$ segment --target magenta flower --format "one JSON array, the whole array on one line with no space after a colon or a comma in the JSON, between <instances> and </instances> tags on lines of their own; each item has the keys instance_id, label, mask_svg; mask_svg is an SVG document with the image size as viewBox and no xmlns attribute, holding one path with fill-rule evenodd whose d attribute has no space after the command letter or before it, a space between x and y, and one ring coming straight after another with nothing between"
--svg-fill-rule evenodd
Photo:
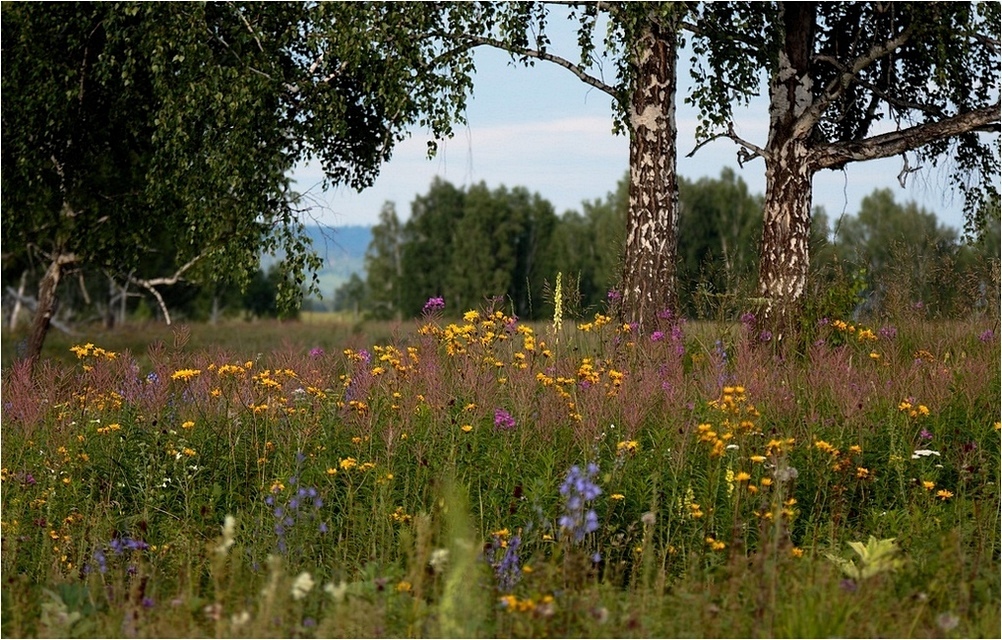
<instances>
[{"instance_id":1,"label":"magenta flower","mask_svg":"<svg viewBox=\"0 0 1002 640\"><path fill-rule=\"evenodd\" d=\"M510 430L515 428L516 424L514 419L509 412L498 407L495 411L495 418L494 420L495 428L502 430Z\"/></svg>"},{"instance_id":2,"label":"magenta flower","mask_svg":"<svg viewBox=\"0 0 1002 640\"><path fill-rule=\"evenodd\" d=\"M423 313L427 314L442 310L445 306L445 302L443 297L432 297L428 299L423 308Z\"/></svg>"}]
</instances>

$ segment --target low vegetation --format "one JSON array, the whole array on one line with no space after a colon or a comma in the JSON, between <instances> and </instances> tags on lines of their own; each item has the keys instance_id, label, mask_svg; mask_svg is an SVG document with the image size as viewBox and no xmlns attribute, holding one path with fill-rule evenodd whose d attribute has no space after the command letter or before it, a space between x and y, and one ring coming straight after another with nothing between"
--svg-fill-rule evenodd
<instances>
[{"instance_id":1,"label":"low vegetation","mask_svg":"<svg viewBox=\"0 0 1002 640\"><path fill-rule=\"evenodd\" d=\"M32 378L20 362L5 368L3 379L2 517L3 635L14 636L715 636L997 636L1000 627L999 448L1000 367L997 320L866 326L837 318L821 319L811 342L798 354L743 326L689 325L666 311L657 330L644 336L600 313L586 322L528 325L491 307L444 319L441 299L431 299L419 324L385 327L377 342L334 325L281 324L284 343L198 347L186 331L120 352L115 342L73 344L66 361L44 360Z\"/></svg>"}]
</instances>

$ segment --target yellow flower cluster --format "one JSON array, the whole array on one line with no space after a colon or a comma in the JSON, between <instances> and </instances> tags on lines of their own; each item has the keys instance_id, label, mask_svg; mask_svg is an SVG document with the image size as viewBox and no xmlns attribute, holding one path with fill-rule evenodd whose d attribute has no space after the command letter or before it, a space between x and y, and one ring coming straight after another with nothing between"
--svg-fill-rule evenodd
<instances>
[{"instance_id":1,"label":"yellow flower cluster","mask_svg":"<svg viewBox=\"0 0 1002 640\"><path fill-rule=\"evenodd\" d=\"M914 405L909 400L905 400L898 404L898 411L908 413L909 417L914 418L924 417L929 415L930 411L927 406L920 404Z\"/></svg>"},{"instance_id":2,"label":"yellow flower cluster","mask_svg":"<svg viewBox=\"0 0 1002 640\"><path fill-rule=\"evenodd\" d=\"M219 365L211 364L206 368L210 371L215 371L218 377L223 378L228 377L243 377L253 366L253 362L247 361L242 366L238 364L227 364Z\"/></svg>"},{"instance_id":3,"label":"yellow flower cluster","mask_svg":"<svg viewBox=\"0 0 1002 640\"><path fill-rule=\"evenodd\" d=\"M99 412L108 411L116 411L122 408L124 397L115 391L103 392L97 392L91 387L87 387L84 392L76 395L75 397L80 407L86 410Z\"/></svg>"},{"instance_id":4,"label":"yellow flower cluster","mask_svg":"<svg viewBox=\"0 0 1002 640\"><path fill-rule=\"evenodd\" d=\"M617 456L627 455L635 455L639 450L639 443L633 439L629 441L622 441L618 442L616 448Z\"/></svg>"},{"instance_id":5,"label":"yellow flower cluster","mask_svg":"<svg viewBox=\"0 0 1002 640\"><path fill-rule=\"evenodd\" d=\"M195 369L180 369L174 372L171 377L174 380L190 381L201 374L201 370Z\"/></svg>"},{"instance_id":6,"label":"yellow flower cluster","mask_svg":"<svg viewBox=\"0 0 1002 640\"><path fill-rule=\"evenodd\" d=\"M499 600L502 606L508 611L514 613L534 613L542 615L552 615L554 607L554 598L550 595L543 596L538 603L531 598L521 599L512 594L501 596Z\"/></svg>"},{"instance_id":7,"label":"yellow flower cluster","mask_svg":"<svg viewBox=\"0 0 1002 640\"><path fill-rule=\"evenodd\" d=\"M600 313L596 313L592 322L584 323L578 325L578 329L583 332L590 332L594 330L598 330L612 322L612 318Z\"/></svg>"},{"instance_id":8,"label":"yellow flower cluster","mask_svg":"<svg viewBox=\"0 0 1002 640\"><path fill-rule=\"evenodd\" d=\"M393 512L389 514L389 517L393 522L401 524L407 524L411 522L412 518L411 514L407 514L402 506L398 506Z\"/></svg>"},{"instance_id":9,"label":"yellow flower cluster","mask_svg":"<svg viewBox=\"0 0 1002 640\"><path fill-rule=\"evenodd\" d=\"M814 447L818 450L829 455L831 459L832 469L837 472L846 471L856 467L856 477L859 479L868 479L872 478L872 472L864 467L858 466L858 458L862 453L862 448L858 445L851 445L845 454L838 448L823 440L815 440Z\"/></svg>"},{"instance_id":10,"label":"yellow flower cluster","mask_svg":"<svg viewBox=\"0 0 1002 640\"><path fill-rule=\"evenodd\" d=\"M88 343L83 345L77 345L70 348L70 351L77 355L78 360L88 357L92 357L98 359L103 359L112 360L116 359L118 354L96 346L92 343Z\"/></svg>"},{"instance_id":11,"label":"yellow flower cluster","mask_svg":"<svg viewBox=\"0 0 1002 640\"><path fill-rule=\"evenodd\" d=\"M760 416L760 412L748 401L745 388L741 386L726 386L722 388L721 398L709 401L708 406L721 415L719 426L709 423L703 423L697 426L697 441L711 445L710 457L719 457L723 455L727 448L730 441L737 435L746 435L759 434L760 432L753 419Z\"/></svg>"},{"instance_id":12,"label":"yellow flower cluster","mask_svg":"<svg viewBox=\"0 0 1002 640\"><path fill-rule=\"evenodd\" d=\"M871 329L860 326L859 327L841 320L832 321L832 326L841 333L854 334L859 342L870 341L875 341L878 339L876 335Z\"/></svg>"}]
</instances>

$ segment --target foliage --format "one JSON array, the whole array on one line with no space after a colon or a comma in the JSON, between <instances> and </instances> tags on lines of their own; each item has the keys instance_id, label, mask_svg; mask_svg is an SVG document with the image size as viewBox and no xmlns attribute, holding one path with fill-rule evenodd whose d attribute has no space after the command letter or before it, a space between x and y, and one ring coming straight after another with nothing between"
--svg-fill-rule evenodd
<instances>
[{"instance_id":1,"label":"foliage","mask_svg":"<svg viewBox=\"0 0 1002 640\"><path fill-rule=\"evenodd\" d=\"M302 229L299 198L291 189L288 173L298 161L319 160L329 183L368 186L409 126L418 122L435 137L448 135L468 92L469 56L457 51L428 66L428 59L441 53L430 40L412 38L413 31L436 33L441 16L436 8L421 3L361 5L346 3L311 5L234 3L164 4L129 3L113 4L68 3L56 5L4 5L3 195L5 260L43 260L49 267L39 285L39 308L31 349L41 349L61 272L83 266L107 272L112 278L175 282L182 277L211 282L224 278L239 286L248 284L262 252L285 254L278 303L287 310L302 298L306 273L320 264Z\"/></svg>"},{"instance_id":2,"label":"foliage","mask_svg":"<svg viewBox=\"0 0 1002 640\"><path fill-rule=\"evenodd\" d=\"M841 569L845 575L855 580L864 580L885 572L899 569L903 566L905 561L901 557L901 550L892 538L880 540L871 535L866 544L854 541L848 543L859 559L859 565L853 560L848 560L832 554L826 556Z\"/></svg>"}]
</instances>

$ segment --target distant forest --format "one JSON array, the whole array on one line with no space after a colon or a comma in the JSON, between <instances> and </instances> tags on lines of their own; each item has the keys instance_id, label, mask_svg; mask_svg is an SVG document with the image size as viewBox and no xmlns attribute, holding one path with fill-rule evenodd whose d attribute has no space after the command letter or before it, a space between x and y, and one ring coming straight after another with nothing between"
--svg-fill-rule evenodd
<instances>
[{"instance_id":1,"label":"distant forest","mask_svg":"<svg viewBox=\"0 0 1002 640\"><path fill-rule=\"evenodd\" d=\"M544 197L520 187L489 187L482 183L462 189L438 178L410 204L410 215L402 220L393 203L386 203L375 226L307 226L305 230L324 265L317 275L323 299L306 299L304 310L345 312L359 319L405 319L419 316L428 298L443 297L446 316L459 317L464 311L491 303L526 320L552 317L555 278L560 273L563 314L570 318L584 318L607 309L620 275L628 188L625 178L614 192L559 215ZM988 217L992 222L972 239L938 223L936 216L912 203L898 204L890 190L879 190L864 199L857 214L834 218L816 208L812 223L812 293L807 302L817 317L883 313L892 307L920 309L926 317L949 317L999 304L996 283L1000 249L998 207ZM679 257L680 313L689 318L735 319L753 304L763 199L727 168L716 178L680 179ZM279 317L276 295L284 274L282 255L262 257L260 270L245 284L234 282L208 286L185 280L159 288L164 307L144 289L112 280L100 273L83 273L60 284L62 304L55 319L59 325L100 321L109 326L128 320L163 319L161 309L167 308L175 321L212 321L225 317ZM5 326L10 326L14 311L25 321L33 300L23 284L35 281L23 267L3 271Z\"/></svg>"},{"instance_id":2,"label":"distant forest","mask_svg":"<svg viewBox=\"0 0 1002 640\"><path fill-rule=\"evenodd\" d=\"M627 206L627 183L625 177L615 192L558 216L546 198L520 187L490 189L483 183L462 189L438 178L411 203L410 215L402 222L394 204L386 203L374 228L360 269L338 287L329 303L331 308L379 319L416 317L430 297L444 297L447 313L454 316L492 301L522 318L539 319L552 315L555 277L562 273L562 308L567 316L585 317L605 309L618 280ZM819 314L881 313L890 301L918 306L933 317L947 317L997 302L997 292L990 291L991 269L999 269L999 215L996 207L990 226L972 238L962 238L956 230L938 223L936 216L912 203L898 204L890 190L883 189L864 199L857 214L830 218L822 208L815 209L812 222L812 303ZM763 200L728 168L717 177L680 181L679 261L681 313L690 318L732 319L748 308L754 292Z\"/></svg>"}]
</instances>

